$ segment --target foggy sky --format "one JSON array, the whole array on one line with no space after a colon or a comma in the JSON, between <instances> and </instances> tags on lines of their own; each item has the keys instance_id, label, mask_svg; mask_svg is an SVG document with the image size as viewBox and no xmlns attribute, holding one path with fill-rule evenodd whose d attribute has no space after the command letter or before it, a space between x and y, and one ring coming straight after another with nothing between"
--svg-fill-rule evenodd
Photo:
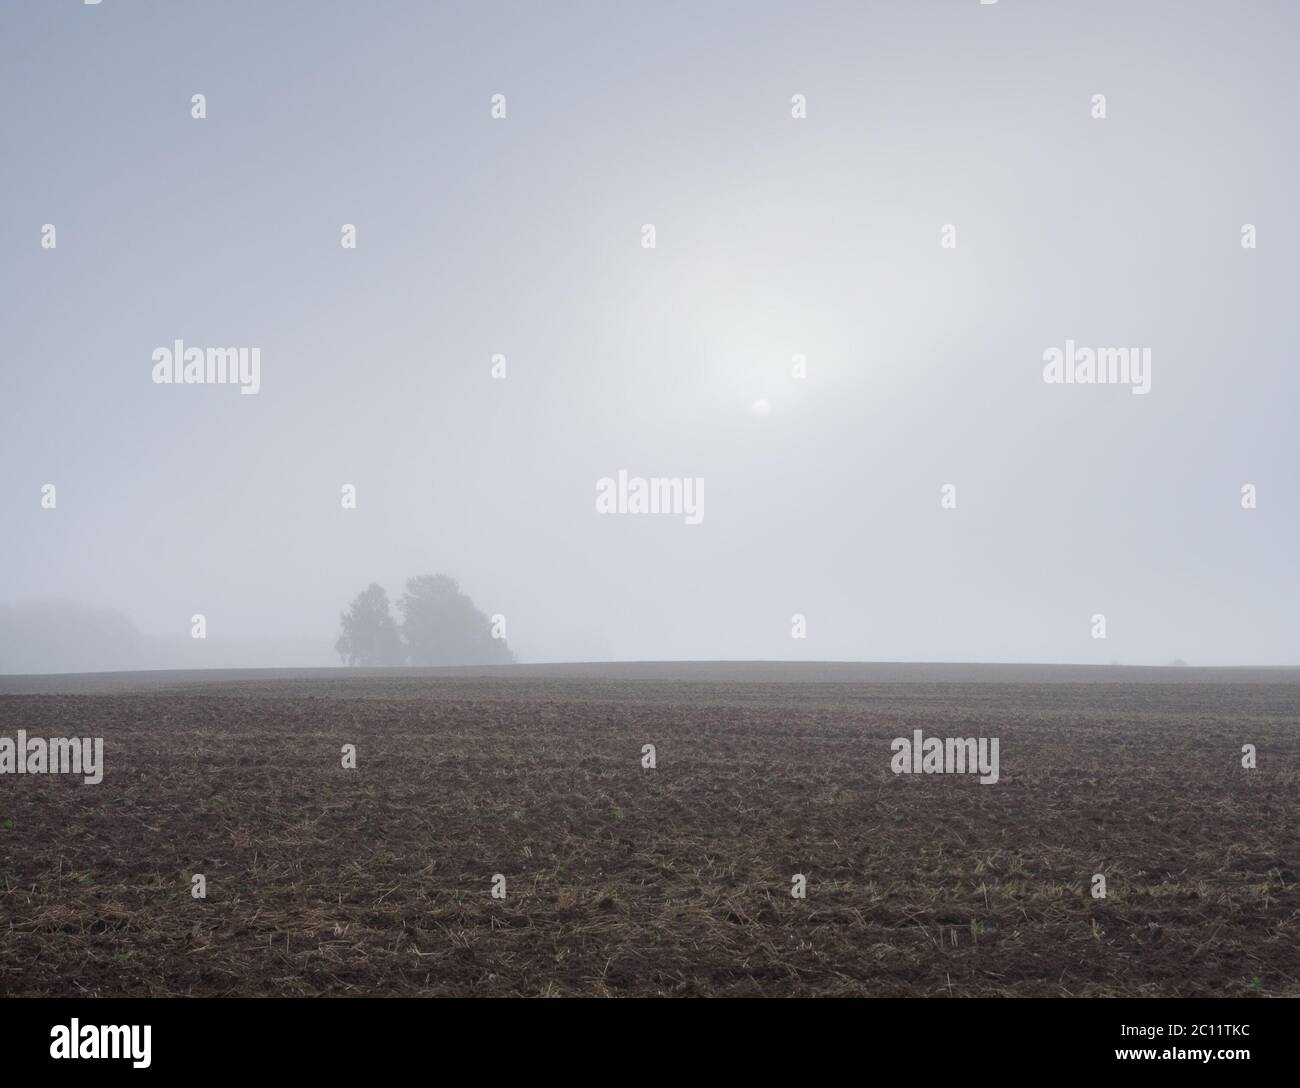
<instances>
[{"instance_id":1,"label":"foggy sky","mask_svg":"<svg viewBox=\"0 0 1300 1088\"><path fill-rule=\"evenodd\" d=\"M568 3L61 1L0 6L0 511L0 605L54 597L123 612L148 636L188 638L191 613L206 614L212 663L237 664L239 640L280 645L280 664L331 664L339 612L371 580L398 596L408 575L448 572L486 613L507 616L509 643L523 661L748 658L1248 664L1297 663L1300 517L1296 287L1300 7L1287 3L1134 2ZM1044 384L1043 351L1066 343L1151 349L1152 390ZM193 346L261 348L261 389L154 384L151 353L180 339ZM596 513L596 481L619 473L705 479L704 520ZM491 95L507 95L508 118L490 118ZM340 247L342 224L357 225L358 249ZM357 510L340 508L341 485L357 486ZM57 485L57 510L40 508L43 484ZM1258 509L1241 509L1244 483L1258 487ZM57 250L40 248L44 223L57 226ZM807 639L791 639L792 614L807 616ZM1106 614L1107 639L1090 637L1092 614ZM1241 248L1244 223L1257 225L1258 249ZM193 94L207 95L207 119L191 118ZM793 94L807 95L807 119L791 118ZM952 483L959 506L941 510L940 487ZM957 249L940 248L943 225L956 225ZM793 354L807 356L807 378L791 378ZM496 353L507 356L508 378L490 377ZM1091 117L1092 95L1106 95L1107 118Z\"/></svg>"}]
</instances>

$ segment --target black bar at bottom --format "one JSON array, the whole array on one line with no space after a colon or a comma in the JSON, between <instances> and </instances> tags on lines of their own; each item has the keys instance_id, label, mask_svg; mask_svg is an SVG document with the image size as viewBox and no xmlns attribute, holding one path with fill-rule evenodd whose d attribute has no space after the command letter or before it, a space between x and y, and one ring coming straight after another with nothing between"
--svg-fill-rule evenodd
<instances>
[{"instance_id":1,"label":"black bar at bottom","mask_svg":"<svg viewBox=\"0 0 1300 1088\"><path fill-rule=\"evenodd\" d=\"M1295 999L1091 999L943 1000L939 999L683 1001L641 1000L599 1001L356 999L11 999L0 1002L0 1075L52 1073L213 1076L275 1069L310 1076L399 1073L413 1061L445 1076L466 1061L490 1078L498 1072L585 1072L608 1081L651 1072L656 1061L673 1077L721 1064L739 1069L758 1061L769 1074L781 1069L815 1071L828 1060L844 1057L861 1069L881 1071L896 1063L925 1072L987 1072L1030 1061L1043 1073L1118 1069L1202 1072L1219 1077L1289 1068L1300 1006Z\"/></svg>"}]
</instances>

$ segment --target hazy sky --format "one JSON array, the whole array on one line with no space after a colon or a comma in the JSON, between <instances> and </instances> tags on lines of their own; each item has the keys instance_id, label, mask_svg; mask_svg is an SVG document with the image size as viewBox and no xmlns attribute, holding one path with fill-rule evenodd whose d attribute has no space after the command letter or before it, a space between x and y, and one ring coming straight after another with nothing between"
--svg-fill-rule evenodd
<instances>
[{"instance_id":1,"label":"hazy sky","mask_svg":"<svg viewBox=\"0 0 1300 1088\"><path fill-rule=\"evenodd\" d=\"M339 612L365 583L445 570L489 613L502 613L521 659L777 658L1271 664L1300 662L1297 224L1300 6L1290 2L869 0L837 3L518 3L8 0L0 5L0 475L0 603L55 596L125 611L146 633L187 635L191 613L206 613L211 640L259 637L321 647L283 663L329 663ZM261 389L153 383L153 352L177 339L202 347L260 347ZM596 482L623 469L633 476L704 479L704 518L596 513ZM1044 351L1079 346L1149 348L1151 388L1045 383ZM940 507L942 485L956 485L957 509ZM57 485L57 509L40 507L45 483ZM342 485L356 485L357 509L341 508ZM356 224L357 249L342 248L342 225ZM793 614L806 616L807 639L791 638ZM192 95L206 94L206 119L192 118ZM1093 614L1106 615L1107 639L1092 638ZM506 95L507 117L491 117L492 95Z\"/></svg>"}]
</instances>

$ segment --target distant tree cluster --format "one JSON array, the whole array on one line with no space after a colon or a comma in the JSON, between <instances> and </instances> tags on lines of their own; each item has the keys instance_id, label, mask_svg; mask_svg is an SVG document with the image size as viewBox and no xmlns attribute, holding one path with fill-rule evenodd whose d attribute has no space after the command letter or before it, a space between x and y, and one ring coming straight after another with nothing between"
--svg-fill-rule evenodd
<instances>
[{"instance_id":1,"label":"distant tree cluster","mask_svg":"<svg viewBox=\"0 0 1300 1088\"><path fill-rule=\"evenodd\" d=\"M509 664L515 660L503 636L497 638L491 622L460 589L455 580L441 573L410 578L397 604L400 622L393 616L388 596L383 586L372 583L355 598L341 617L341 632L334 647L346 665L353 666L428 666Z\"/></svg>"}]
</instances>

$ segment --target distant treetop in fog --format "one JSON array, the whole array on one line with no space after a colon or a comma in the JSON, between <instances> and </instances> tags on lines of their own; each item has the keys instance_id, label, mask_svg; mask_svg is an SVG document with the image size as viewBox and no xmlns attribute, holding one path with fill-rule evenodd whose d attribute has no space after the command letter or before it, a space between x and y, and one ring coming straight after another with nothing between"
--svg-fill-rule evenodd
<instances>
[{"instance_id":1,"label":"distant treetop in fog","mask_svg":"<svg viewBox=\"0 0 1300 1088\"><path fill-rule=\"evenodd\" d=\"M341 615L341 631L335 647L345 664L355 666L382 666L401 665L428 666L506 664L515 660L503 637L498 637L491 622L459 588L457 581L444 574L428 574L409 578L396 607L401 616L400 625L393 617L385 589L373 582L355 598L346 612Z\"/></svg>"}]
</instances>

